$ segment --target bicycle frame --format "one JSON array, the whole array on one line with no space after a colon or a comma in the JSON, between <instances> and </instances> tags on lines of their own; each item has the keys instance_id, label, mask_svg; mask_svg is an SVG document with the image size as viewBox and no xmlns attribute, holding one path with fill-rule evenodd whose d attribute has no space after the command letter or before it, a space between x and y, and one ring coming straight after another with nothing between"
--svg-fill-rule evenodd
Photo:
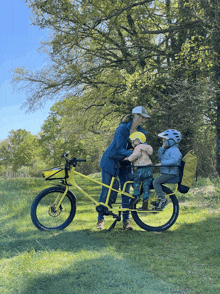
<instances>
[{"instance_id":1,"label":"bicycle frame","mask_svg":"<svg viewBox=\"0 0 220 294\"><path fill-rule=\"evenodd\" d=\"M70 160L66 158L68 154L67 152L64 156L66 160L65 169L53 169L42 173L46 180L61 180L60 184L49 187L40 192L35 198L31 207L31 218L34 225L40 230L63 230L71 223L76 213L76 196L72 193L71 189L78 191L95 205L96 211L99 215L108 216L112 216L114 221L107 231L108 232L112 230L118 221L121 221L122 212L130 212L136 224L141 228L147 231L163 231L169 229L175 222L179 213L179 207L178 200L175 195L178 189L178 183L173 191L169 188L169 184L162 187L164 193L168 199L164 202L164 207L157 209L158 199L155 191L152 191L149 201L145 202L134 202L135 197L130 192L126 192L128 185L134 184L133 177L126 182L121 189L115 183L116 175L113 176L109 185L105 184L100 181L76 171L75 168L78 162L86 161L83 159L77 159L74 157ZM95 183L99 188L104 187L107 189L105 198L102 203L98 201L98 195L92 197L89 191L85 191L76 183L76 176L82 178L85 182L89 181ZM129 197L130 201L129 207L122 207L121 198L117 203L115 202L117 194ZM167 205L166 209L163 208Z\"/></svg>"},{"instance_id":2,"label":"bicycle frame","mask_svg":"<svg viewBox=\"0 0 220 294\"><path fill-rule=\"evenodd\" d=\"M68 171L68 176L69 176L66 180L66 188L64 193L60 199L56 199L55 203L57 208L59 208L63 201L66 195L69 190L70 185L71 186L75 188L85 196L93 202L93 204L97 206L102 205L106 207L107 207L108 211L113 212L111 211L116 210L117 212L130 211L136 211L136 209L124 208L120 208L122 207L116 208L117 207L111 208L108 204L110 199L111 191L113 191L117 192L122 195L122 194L129 197L134 199L133 195L129 193L125 192L126 186L133 183L133 181L128 181L124 184L122 192L121 190L117 190L113 188L113 184L116 177L112 177L110 185L107 185L101 182L91 178L79 172L75 171L75 167L72 167L70 171ZM75 179L75 175L77 175L85 179L95 183L101 186L107 187L109 189L108 192L105 202L99 202L97 201L80 187L77 184ZM170 194L167 194L167 197L176 193L178 188L178 184L176 184L176 186L175 191ZM150 212L155 212L153 211L147 211Z\"/></svg>"}]
</instances>

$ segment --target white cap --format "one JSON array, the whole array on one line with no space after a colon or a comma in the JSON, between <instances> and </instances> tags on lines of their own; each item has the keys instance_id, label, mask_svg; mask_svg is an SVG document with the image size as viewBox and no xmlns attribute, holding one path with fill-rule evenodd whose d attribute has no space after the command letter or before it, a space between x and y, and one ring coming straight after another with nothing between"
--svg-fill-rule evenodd
<instances>
[{"instance_id":1,"label":"white cap","mask_svg":"<svg viewBox=\"0 0 220 294\"><path fill-rule=\"evenodd\" d=\"M140 114L145 117L150 117L147 112L147 111L144 107L140 106L136 106L138 107L133 108L132 113L133 115L135 113Z\"/></svg>"}]
</instances>

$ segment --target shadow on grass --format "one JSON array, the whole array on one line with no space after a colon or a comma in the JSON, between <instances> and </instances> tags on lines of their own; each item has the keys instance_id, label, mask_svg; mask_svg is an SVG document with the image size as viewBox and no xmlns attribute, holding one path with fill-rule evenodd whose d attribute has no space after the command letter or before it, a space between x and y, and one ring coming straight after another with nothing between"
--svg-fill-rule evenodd
<instances>
[{"instance_id":1,"label":"shadow on grass","mask_svg":"<svg viewBox=\"0 0 220 294\"><path fill-rule=\"evenodd\" d=\"M142 269L133 268L129 262L123 259L116 259L109 255L106 254L98 258L94 257L81 261L77 261L70 265L65 269L57 273L51 274L42 274L40 277L28 279L26 288L21 290L23 294L34 294L39 293L56 294L54 293L87 294L119 294L123 293L134 294L141 294L145 293L150 294L161 294L182 293L174 291L174 286L158 278L155 279L152 274L147 273Z\"/></svg>"},{"instance_id":2,"label":"shadow on grass","mask_svg":"<svg viewBox=\"0 0 220 294\"><path fill-rule=\"evenodd\" d=\"M92 254L92 258L85 256L84 261L77 261L67 267L63 266L50 274L46 273L38 274L36 278L31 276L26 279L25 286L21 293L78 293L86 293L97 294L103 292L103 287L106 289L105 294L130 293L145 293L146 289L148 290L147 294L182 293L173 291L168 284L155 277L156 272L164 273L173 267L181 271L180 277L188 274L189 266L195 266L195 263L205 268L206 265L215 270L219 268L220 250L219 230L220 220L220 216L216 214L199 221L193 221L193 214L192 217L192 222L176 224L176 228L160 233L147 232L142 230L136 230L128 232L122 230L119 222L115 229L109 233L93 231L88 229L84 230L73 231L71 226L65 231L43 232L29 227L22 233L18 232L15 227L11 228L9 233L1 237L0 258L10 258L26 252L65 252L73 254L83 251L87 254ZM212 278L212 282L211 286L207 284L207 289L212 293L217 293L217 282L210 273L202 272L197 275L205 275L208 279ZM113 258L108 251L110 247L114 249L115 254L121 258ZM88 220L80 220L84 227ZM95 258L98 251L103 257ZM153 268L154 276L149 273ZM157 267L151 267L154 262ZM150 277L154 284L151 286ZM167 266L162 268L163 262ZM189 291L184 293L197 293ZM6 221L12 221L9 217ZM172 272L169 276L175 275Z\"/></svg>"},{"instance_id":3,"label":"shadow on grass","mask_svg":"<svg viewBox=\"0 0 220 294\"><path fill-rule=\"evenodd\" d=\"M208 264L219 269L220 259L220 236L219 232L220 224L220 218L219 213L215 215L209 216L204 220L198 221L193 220L193 214L192 217L192 222L178 224L174 225L172 229L162 232L147 232L143 230L125 232L117 228L107 235L103 234L99 234L99 238L104 239L113 245L120 254L125 255L127 259L135 260L139 264L147 264L143 257L147 254L151 254L154 257L160 258L161 263L166 259L171 264L176 262L175 266L180 262L187 267L190 264ZM128 254L133 252L135 254Z\"/></svg>"},{"instance_id":4,"label":"shadow on grass","mask_svg":"<svg viewBox=\"0 0 220 294\"><path fill-rule=\"evenodd\" d=\"M19 233L14 229L12 228L9 233L1 237L0 245L0 258L7 257L12 257L22 253L30 250L39 251L55 251L57 250L75 252L83 250L98 250L105 247L104 242L97 242L93 241L87 242L96 233L92 233L88 230L71 231L59 231L47 232L41 231L35 230L37 231L30 230L23 233Z\"/></svg>"},{"instance_id":5,"label":"shadow on grass","mask_svg":"<svg viewBox=\"0 0 220 294\"><path fill-rule=\"evenodd\" d=\"M209 257L215 255L216 257L220 257L220 242L219 237L220 218L218 215L208 217L203 221L188 223L177 224L178 227L175 230L175 223L172 230L169 230L162 233L147 232L141 229L128 232L122 230L121 222L118 222L116 226L112 231L105 234L107 230L102 231L102 232L89 230L89 229L74 231L71 230L76 222L76 226L78 226L77 220L74 220L66 230L60 231L40 231L31 227L27 228L24 232L18 232L13 225L10 230L1 236L0 257L7 255L11 257L25 251L32 249L36 251L43 250L53 250L76 251L91 248L91 250L105 247L105 242L88 242L88 240L102 239L108 243L111 242L113 246L121 242L128 246L127 250L139 241L149 247L154 246L158 246L163 247L166 242L178 244L182 247L192 244L196 244L198 249L199 248L204 251L204 245ZM14 222L14 218L11 217L4 220L1 226L7 223ZM80 224L85 228L88 221L85 217L85 219L80 219ZM159 240L162 244L157 244ZM175 246L173 248L175 251Z\"/></svg>"}]
</instances>

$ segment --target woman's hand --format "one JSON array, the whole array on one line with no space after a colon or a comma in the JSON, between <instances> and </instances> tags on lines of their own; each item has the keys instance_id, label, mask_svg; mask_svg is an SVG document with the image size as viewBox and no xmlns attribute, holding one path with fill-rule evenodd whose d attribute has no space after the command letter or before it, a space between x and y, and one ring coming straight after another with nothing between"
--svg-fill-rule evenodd
<instances>
[{"instance_id":1,"label":"woman's hand","mask_svg":"<svg viewBox=\"0 0 220 294\"><path fill-rule=\"evenodd\" d=\"M125 156L124 161L129 161L127 156L126 158Z\"/></svg>"},{"instance_id":2,"label":"woman's hand","mask_svg":"<svg viewBox=\"0 0 220 294\"><path fill-rule=\"evenodd\" d=\"M161 163L158 163L154 166L161 166Z\"/></svg>"}]
</instances>

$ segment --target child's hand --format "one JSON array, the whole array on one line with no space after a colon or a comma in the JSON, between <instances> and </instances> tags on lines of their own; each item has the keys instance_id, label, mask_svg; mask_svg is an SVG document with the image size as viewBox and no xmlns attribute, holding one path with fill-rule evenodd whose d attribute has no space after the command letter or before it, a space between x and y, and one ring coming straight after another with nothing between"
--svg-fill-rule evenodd
<instances>
[{"instance_id":1,"label":"child's hand","mask_svg":"<svg viewBox=\"0 0 220 294\"><path fill-rule=\"evenodd\" d=\"M162 148L165 148L166 146L166 141L167 140L163 139L163 143Z\"/></svg>"},{"instance_id":2,"label":"child's hand","mask_svg":"<svg viewBox=\"0 0 220 294\"><path fill-rule=\"evenodd\" d=\"M161 166L161 163L158 163L154 166Z\"/></svg>"},{"instance_id":3,"label":"child's hand","mask_svg":"<svg viewBox=\"0 0 220 294\"><path fill-rule=\"evenodd\" d=\"M124 161L129 161L127 156L126 158L125 156Z\"/></svg>"}]
</instances>

